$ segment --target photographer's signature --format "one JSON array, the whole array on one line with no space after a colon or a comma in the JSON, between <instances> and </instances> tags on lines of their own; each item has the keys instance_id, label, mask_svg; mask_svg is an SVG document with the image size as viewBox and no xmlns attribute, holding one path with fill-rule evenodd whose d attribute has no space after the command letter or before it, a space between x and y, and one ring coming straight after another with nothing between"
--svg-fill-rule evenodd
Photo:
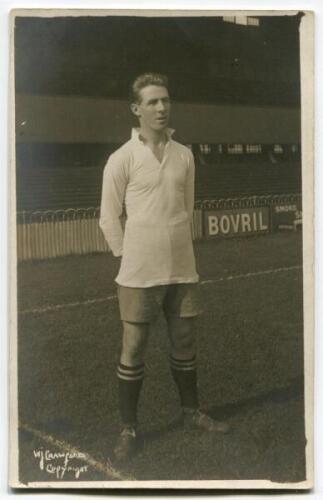
<instances>
[{"instance_id":1,"label":"photographer's signature","mask_svg":"<svg viewBox=\"0 0 323 500\"><path fill-rule=\"evenodd\" d=\"M64 452L54 452L48 449L39 448L33 450L33 454L39 465L40 470L44 471L58 479L63 479L68 474L72 474L75 479L79 479L82 473L88 472L88 465L79 465L77 461L86 459L86 454L78 451Z\"/></svg>"}]
</instances>

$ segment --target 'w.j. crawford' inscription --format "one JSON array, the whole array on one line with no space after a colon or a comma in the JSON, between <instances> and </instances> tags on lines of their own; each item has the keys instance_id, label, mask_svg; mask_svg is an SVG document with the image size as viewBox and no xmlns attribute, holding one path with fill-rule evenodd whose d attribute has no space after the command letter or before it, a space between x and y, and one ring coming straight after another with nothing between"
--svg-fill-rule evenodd
<instances>
[{"instance_id":1,"label":"'w.j. crawford' inscription","mask_svg":"<svg viewBox=\"0 0 323 500\"><path fill-rule=\"evenodd\" d=\"M41 470L54 477L61 480L67 475L72 475L75 479L79 479L82 473L88 472L88 465L80 465L78 461L86 461L86 454L78 451L62 452L54 452L48 449L39 448L33 450L33 454L38 463L40 470Z\"/></svg>"}]
</instances>

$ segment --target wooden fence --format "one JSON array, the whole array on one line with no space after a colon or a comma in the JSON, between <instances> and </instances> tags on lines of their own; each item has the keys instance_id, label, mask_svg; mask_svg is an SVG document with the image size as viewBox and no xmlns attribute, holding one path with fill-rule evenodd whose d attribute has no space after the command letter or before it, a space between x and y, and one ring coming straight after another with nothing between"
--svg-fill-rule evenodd
<instances>
[{"instance_id":1,"label":"wooden fence","mask_svg":"<svg viewBox=\"0 0 323 500\"><path fill-rule=\"evenodd\" d=\"M25 211L17 213L17 252L19 261L38 259L44 259L61 256L110 251L99 226L99 207L93 207L89 208L39 211L29 212ZM192 229L193 239L197 240L203 238L203 212L209 210L227 210L241 208L268 207L271 214L276 207L280 207L284 211L293 211L295 206L301 214L302 196L298 194L265 195L234 198L202 200L196 202L193 216Z\"/></svg>"},{"instance_id":2,"label":"wooden fence","mask_svg":"<svg viewBox=\"0 0 323 500\"><path fill-rule=\"evenodd\" d=\"M19 212L17 219L17 253L19 261L38 259L43 259L76 254L86 254L94 252L99 252L110 251L99 225L99 209L94 207L83 209L73 209L50 211ZM194 212L192 227L193 238L198 239L202 237L202 211L199 209Z\"/></svg>"}]
</instances>

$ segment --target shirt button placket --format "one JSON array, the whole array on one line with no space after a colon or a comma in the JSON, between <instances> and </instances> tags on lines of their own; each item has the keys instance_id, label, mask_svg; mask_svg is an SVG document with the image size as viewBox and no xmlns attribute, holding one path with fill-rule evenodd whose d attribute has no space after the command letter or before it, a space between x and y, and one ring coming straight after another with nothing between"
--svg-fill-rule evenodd
<instances>
[{"instance_id":1,"label":"shirt button placket","mask_svg":"<svg viewBox=\"0 0 323 500\"><path fill-rule=\"evenodd\" d=\"M165 168L166 163L168 156L168 152L170 144L168 141L167 144L166 143L163 157L161 164L160 162L160 168L163 169Z\"/></svg>"}]
</instances>

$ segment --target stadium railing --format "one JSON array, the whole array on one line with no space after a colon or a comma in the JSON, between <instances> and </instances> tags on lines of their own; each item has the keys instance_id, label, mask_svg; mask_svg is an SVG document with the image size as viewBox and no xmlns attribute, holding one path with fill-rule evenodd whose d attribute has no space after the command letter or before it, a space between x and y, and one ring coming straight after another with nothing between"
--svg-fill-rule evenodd
<instances>
[{"instance_id":1,"label":"stadium railing","mask_svg":"<svg viewBox=\"0 0 323 500\"><path fill-rule=\"evenodd\" d=\"M239 208L270 207L278 205L282 205L297 204L301 202L301 194L280 194L278 195L258 195L242 197L228 198L212 199L196 201L195 206L196 209L207 210L218 210Z\"/></svg>"},{"instance_id":2,"label":"stadium railing","mask_svg":"<svg viewBox=\"0 0 323 500\"><path fill-rule=\"evenodd\" d=\"M43 259L76 254L86 254L96 252L104 252L110 250L98 225L99 215L99 207L90 207L88 208L74 208L54 210L21 211L17 213L17 257L19 261ZM269 207L274 206L301 203L301 195L295 194L281 195L257 196L196 201L192 224L192 234L195 241L203 238L203 211L208 210L239 209L265 206Z\"/></svg>"}]
</instances>

